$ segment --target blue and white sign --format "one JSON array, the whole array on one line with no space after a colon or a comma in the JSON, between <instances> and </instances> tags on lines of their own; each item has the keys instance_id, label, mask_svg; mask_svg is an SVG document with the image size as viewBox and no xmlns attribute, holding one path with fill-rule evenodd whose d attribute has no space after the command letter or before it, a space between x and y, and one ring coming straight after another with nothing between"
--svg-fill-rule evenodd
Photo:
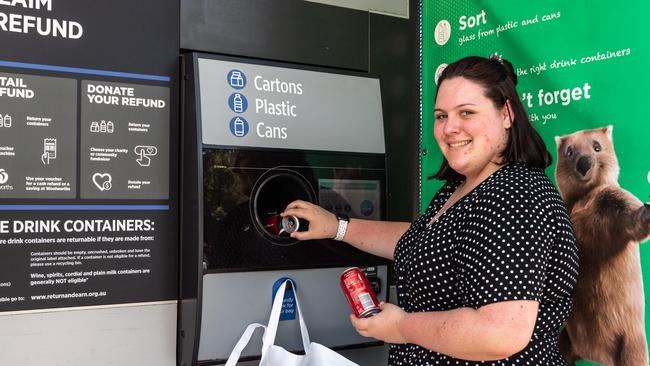
<instances>
[{"instance_id":1,"label":"blue and white sign","mask_svg":"<svg viewBox=\"0 0 650 366\"><path fill-rule=\"evenodd\" d=\"M284 296L281 313L280 314L280 321L289 320L294 320L296 315L296 303L294 290L295 282L292 281L287 285ZM279 288L283 282L291 278L285 277L281 277L273 284L272 291L272 304Z\"/></svg>"},{"instance_id":2,"label":"blue and white sign","mask_svg":"<svg viewBox=\"0 0 650 366\"><path fill-rule=\"evenodd\" d=\"M199 89L203 144L222 146L239 146L280 149L311 150L371 153L385 153L385 143L379 79L365 77L263 65L199 58ZM234 115L240 118L227 125ZM351 210L359 211L356 204Z\"/></svg>"},{"instance_id":3,"label":"blue and white sign","mask_svg":"<svg viewBox=\"0 0 650 366\"><path fill-rule=\"evenodd\" d=\"M228 101L230 109L234 112L237 113L242 113L246 111L248 107L248 102L246 97L242 94L238 92L234 92L236 93L231 94Z\"/></svg>"},{"instance_id":4,"label":"blue and white sign","mask_svg":"<svg viewBox=\"0 0 650 366\"><path fill-rule=\"evenodd\" d=\"M227 80L230 86L234 88L235 89L239 90L245 87L246 85L246 76L241 70L235 69L228 71L227 78Z\"/></svg>"},{"instance_id":5,"label":"blue and white sign","mask_svg":"<svg viewBox=\"0 0 650 366\"><path fill-rule=\"evenodd\" d=\"M243 117L237 116L231 119L229 124L230 130L233 135L237 137L243 137L247 135L249 131L249 124Z\"/></svg>"}]
</instances>

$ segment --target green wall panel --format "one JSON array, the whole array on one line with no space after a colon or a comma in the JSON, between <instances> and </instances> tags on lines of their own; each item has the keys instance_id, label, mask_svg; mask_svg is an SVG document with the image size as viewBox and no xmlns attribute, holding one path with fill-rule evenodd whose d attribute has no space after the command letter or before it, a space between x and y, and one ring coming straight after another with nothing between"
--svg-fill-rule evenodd
<instances>
[{"instance_id":1,"label":"green wall panel","mask_svg":"<svg viewBox=\"0 0 650 366\"><path fill-rule=\"evenodd\" d=\"M650 191L650 128L647 111L650 82L649 62L650 45L648 41L647 16L650 12L650 2L643 0L621 2L576 0L527 1L501 0L490 1L422 0L422 152L421 210L425 209L441 182L428 179L438 168L442 157L433 136L433 117L436 69L467 55L488 56L496 52L513 63L519 76L518 90L534 125L541 134L553 156L554 162L546 171L553 181L557 158L555 137L586 129L613 126L613 143L620 167L619 185L642 201L647 202ZM647 287L650 280L650 242L640 244L643 279ZM646 333L650 330L646 320Z\"/></svg>"}]
</instances>

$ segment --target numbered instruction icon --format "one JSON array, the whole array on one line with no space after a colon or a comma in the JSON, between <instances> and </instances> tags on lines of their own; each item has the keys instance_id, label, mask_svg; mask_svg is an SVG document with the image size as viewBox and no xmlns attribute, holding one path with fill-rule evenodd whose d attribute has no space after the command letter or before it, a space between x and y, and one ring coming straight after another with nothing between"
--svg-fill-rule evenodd
<instances>
[{"instance_id":1,"label":"numbered instruction icon","mask_svg":"<svg viewBox=\"0 0 650 366\"><path fill-rule=\"evenodd\" d=\"M227 76L227 80L230 86L238 90L243 88L246 84L246 77L244 73L240 70L234 69L229 72Z\"/></svg>"},{"instance_id":2,"label":"numbered instruction icon","mask_svg":"<svg viewBox=\"0 0 650 366\"><path fill-rule=\"evenodd\" d=\"M248 106L248 103L246 97L242 94L237 92L232 94L229 98L229 105L232 111L236 113L242 113L246 111Z\"/></svg>"},{"instance_id":3,"label":"numbered instruction icon","mask_svg":"<svg viewBox=\"0 0 650 366\"><path fill-rule=\"evenodd\" d=\"M249 127L248 123L244 118L240 117L235 117L233 118L232 118L229 125L231 133L235 136L238 137L242 137L246 136L249 131Z\"/></svg>"}]
</instances>

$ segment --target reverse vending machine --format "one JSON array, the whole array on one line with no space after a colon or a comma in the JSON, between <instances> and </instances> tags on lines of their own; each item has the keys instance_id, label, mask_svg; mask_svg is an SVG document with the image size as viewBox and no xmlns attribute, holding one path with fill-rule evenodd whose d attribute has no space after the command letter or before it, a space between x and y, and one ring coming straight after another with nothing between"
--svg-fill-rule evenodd
<instances>
[{"instance_id":1,"label":"reverse vending machine","mask_svg":"<svg viewBox=\"0 0 650 366\"><path fill-rule=\"evenodd\" d=\"M331 240L296 241L288 236L278 216L290 202L299 199L315 203L330 211L358 218L385 219L386 180L384 135L379 80L350 72L211 55L194 53L185 55L183 61L182 182L181 299L179 319L179 365L207 365L224 363L246 325L253 322L267 323L274 289L282 278L294 279L312 340L335 349L376 345L374 340L357 335L349 321L350 309L339 286L339 276L347 268L355 266L365 270L380 301L387 298L387 261L360 251L344 243ZM276 343L290 350L302 350L293 302L285 296L285 306ZM261 338L256 336L241 356L250 358L259 357ZM292 222L302 231L308 222Z\"/></svg>"}]
</instances>

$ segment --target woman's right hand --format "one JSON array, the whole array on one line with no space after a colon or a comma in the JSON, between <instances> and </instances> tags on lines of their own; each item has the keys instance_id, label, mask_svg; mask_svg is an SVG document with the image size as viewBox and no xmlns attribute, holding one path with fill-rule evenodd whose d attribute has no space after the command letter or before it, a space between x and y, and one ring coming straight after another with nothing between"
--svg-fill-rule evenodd
<instances>
[{"instance_id":1,"label":"woman's right hand","mask_svg":"<svg viewBox=\"0 0 650 366\"><path fill-rule=\"evenodd\" d=\"M319 206L309 202L300 200L297 200L290 203L281 215L282 217L292 215L309 222L309 226L307 231L298 231L291 233L291 237L300 240L323 239L330 239L336 236L338 228L338 221L335 215Z\"/></svg>"}]
</instances>

